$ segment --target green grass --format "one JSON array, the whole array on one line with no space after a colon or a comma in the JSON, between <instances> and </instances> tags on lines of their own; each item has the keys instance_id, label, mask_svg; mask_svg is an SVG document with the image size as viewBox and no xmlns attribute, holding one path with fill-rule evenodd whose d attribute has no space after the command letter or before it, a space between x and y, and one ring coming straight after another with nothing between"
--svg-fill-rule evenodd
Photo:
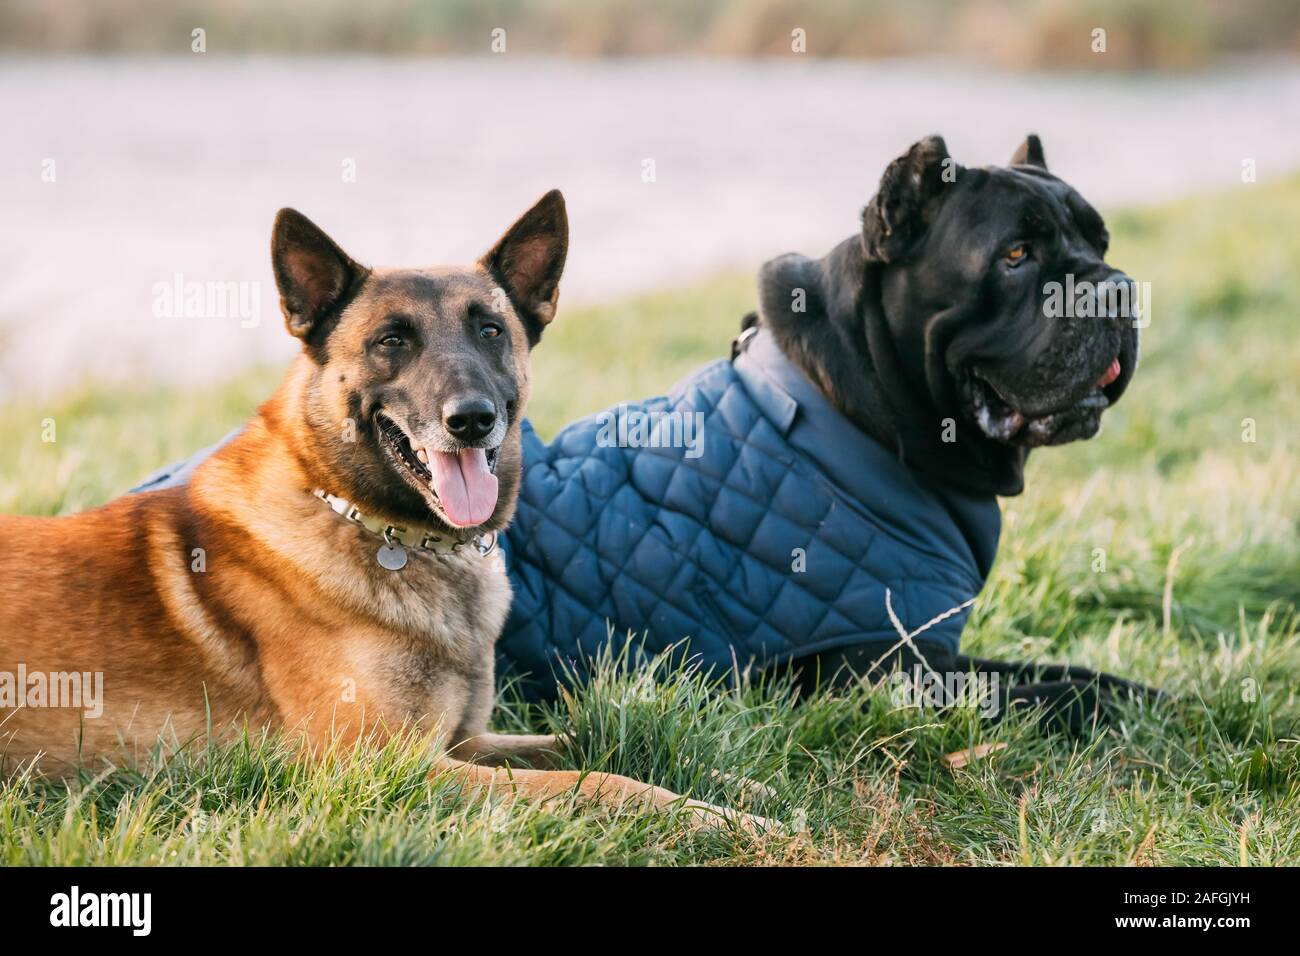
<instances>
[{"instance_id":1,"label":"green grass","mask_svg":"<svg viewBox=\"0 0 1300 956\"><path fill-rule=\"evenodd\" d=\"M1028 717L994 725L966 712L940 717L891 707L886 695L865 688L819 696L794 708L781 685L721 689L689 671L625 673L609 661L592 684L553 708L529 708L504 695L498 727L572 729L572 765L625 773L721 802L749 806L748 796L711 770L764 782L775 792L752 805L798 832L755 840L724 830L691 831L675 817L469 797L447 779L428 780L431 757L410 739L307 765L273 739L163 759L146 772L115 771L66 787L25 776L0 787L0 863L411 863L640 864L923 863L1300 864L1300 770L1296 730L1300 681L1300 371L1299 180L1171 206L1113 213L1114 261L1154 287L1142 371L1096 441L1035 453L1025 496L1004 502L1006 524L999 560L967 630L966 646L983 655L1070 661L1135 677L1180 695L1155 709L1133 707L1118 725L1080 743L1046 734ZM262 370L202 395L162 389L88 389L58 402L0 409L0 510L52 514L87 507L117 494L149 469L221 435L269 391L277 375ZM537 354L535 418L544 431L615 401L652 394L701 362L722 355L752 299L750 279L734 277L609 308L564 311ZM979 743L1006 744L991 757L954 772L940 758ZM40 441L46 418L55 420L58 442ZM1242 441L1243 419L1253 419L1256 441Z\"/></svg>"}]
</instances>

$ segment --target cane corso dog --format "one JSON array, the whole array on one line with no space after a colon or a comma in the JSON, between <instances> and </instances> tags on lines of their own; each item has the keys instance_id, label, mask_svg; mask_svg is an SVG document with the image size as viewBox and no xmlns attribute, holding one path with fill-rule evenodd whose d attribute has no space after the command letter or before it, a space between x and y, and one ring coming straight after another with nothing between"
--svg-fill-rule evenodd
<instances>
[{"instance_id":1,"label":"cane corso dog","mask_svg":"<svg viewBox=\"0 0 1300 956\"><path fill-rule=\"evenodd\" d=\"M770 329L781 349L854 424L930 480L978 495L1016 496L1024 489L1024 466L1032 448L1090 438L1098 432L1103 412L1125 393L1138 366L1139 330L1131 280L1105 261L1110 236L1101 216L1078 192L1048 170L1040 139L1030 134L1005 167L967 168L955 164L940 136L923 139L890 164L862 217L862 229L819 261L790 255L766 264L761 280L761 308L744 323ZM1094 718L1107 692L1152 693L1129 682L1077 668L1007 664L958 656L928 662L935 668L993 672L1022 683L1011 692L1011 700L1048 704L1048 715L1077 729ZM879 670L879 646L862 646L818 656L802 668L805 682L843 671ZM1079 291L1087 306L1065 316L1048 291L1054 282ZM807 290L808 304L801 312L790 308L793 288Z\"/></svg>"},{"instance_id":2,"label":"cane corso dog","mask_svg":"<svg viewBox=\"0 0 1300 956\"><path fill-rule=\"evenodd\" d=\"M476 265L460 268L376 269L361 266L299 212L282 209L272 231L272 265L288 330L302 346L280 388L235 437L199 466L186 484L129 495L93 511L61 518L0 517L0 671L22 675L21 702L6 700L0 732L5 763L59 772L137 755L162 737L182 743L268 726L297 736L312 750L408 730L427 733L440 767L475 788L668 807L680 799L666 790L614 775L543 769L492 769L507 760L547 763L560 748L553 737L489 734L487 723L495 702L494 646L510 606L510 587L495 540L514 512L521 471L520 422L529 394L529 353L554 315L569 238L565 203L554 190L523 215ZM683 807L697 821L730 819L750 829L762 821L697 802ZM85 690L94 708L64 699L64 692Z\"/></svg>"}]
</instances>

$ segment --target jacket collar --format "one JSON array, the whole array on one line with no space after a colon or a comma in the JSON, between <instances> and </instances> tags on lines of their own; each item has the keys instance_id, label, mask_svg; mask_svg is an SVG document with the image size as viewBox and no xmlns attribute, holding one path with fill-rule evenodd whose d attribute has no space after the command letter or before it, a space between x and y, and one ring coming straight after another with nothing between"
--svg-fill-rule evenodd
<instances>
[{"instance_id":1,"label":"jacket collar","mask_svg":"<svg viewBox=\"0 0 1300 956\"><path fill-rule=\"evenodd\" d=\"M973 495L929 481L872 438L834 407L818 387L782 352L771 331L759 326L741 346L732 366L763 415L793 448L816 463L818 471L851 500L866 508L894 536L921 546L938 544L949 553L968 553L984 577L991 568L1000 529L1000 509L994 495Z\"/></svg>"},{"instance_id":2,"label":"jacket collar","mask_svg":"<svg viewBox=\"0 0 1300 956\"><path fill-rule=\"evenodd\" d=\"M825 396L781 350L771 332L759 325L735 360L735 369L756 403L776 429L793 444L808 453L837 484L859 497L868 492L874 482L862 480L879 471L908 473L895 456L869 436L835 408Z\"/></svg>"}]
</instances>

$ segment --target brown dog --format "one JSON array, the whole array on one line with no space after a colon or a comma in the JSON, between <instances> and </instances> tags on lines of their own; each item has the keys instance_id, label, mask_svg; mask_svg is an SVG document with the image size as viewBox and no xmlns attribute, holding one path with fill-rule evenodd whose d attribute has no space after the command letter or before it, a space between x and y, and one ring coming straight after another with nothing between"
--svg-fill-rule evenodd
<instances>
[{"instance_id":1,"label":"brown dog","mask_svg":"<svg viewBox=\"0 0 1300 956\"><path fill-rule=\"evenodd\" d=\"M541 770L496 771L465 762L544 761L558 749L552 736L502 736L486 732L494 700L493 647L508 612L511 590L494 539L513 514L521 470L520 423L529 392L529 353L554 315L569 233L563 197L553 190L523 216L473 267L385 270L362 268L305 217L287 208L277 216L272 242L273 267L288 329L304 346L279 389L237 437L198 468L186 486L126 496L91 512L63 518L0 517L0 673L9 673L9 698L1 692L0 743L6 762L60 771L114 757L135 760L163 735L178 743L230 734L244 723L295 732L313 747L419 727L446 756L439 766L476 787L496 786L539 797L569 792L612 803L638 799L663 807L680 799L663 789L613 775ZM74 678L103 688L92 707L67 706ZM749 828L760 820L699 803L686 805L698 820L730 816Z\"/></svg>"}]
</instances>

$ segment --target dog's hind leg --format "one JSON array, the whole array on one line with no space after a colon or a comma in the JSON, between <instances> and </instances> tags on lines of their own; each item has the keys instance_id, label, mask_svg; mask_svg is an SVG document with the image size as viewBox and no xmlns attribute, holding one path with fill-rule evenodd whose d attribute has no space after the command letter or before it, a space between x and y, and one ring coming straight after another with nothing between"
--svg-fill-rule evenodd
<instances>
[{"instance_id":1,"label":"dog's hind leg","mask_svg":"<svg viewBox=\"0 0 1300 956\"><path fill-rule=\"evenodd\" d=\"M761 817L699 801L689 800L667 789L616 774L559 770L535 770L486 767L448 757L441 762L438 773L451 775L469 789L478 793L505 792L515 795L544 800L572 795L583 801L613 807L639 806L655 810L681 809L687 811L692 826L714 826L733 825L750 834L781 831L780 825Z\"/></svg>"},{"instance_id":2,"label":"dog's hind leg","mask_svg":"<svg viewBox=\"0 0 1300 956\"><path fill-rule=\"evenodd\" d=\"M1165 696L1163 692L1132 681L1103 672L1097 672L1076 665L1038 664L1023 662L1003 662L974 658L958 654L951 659L958 669L974 670L983 673L997 673L1019 683L1049 684L1060 683L1077 683L1085 685L1095 685L1098 691L1109 694L1122 695L1126 694L1152 701Z\"/></svg>"},{"instance_id":3,"label":"dog's hind leg","mask_svg":"<svg viewBox=\"0 0 1300 956\"><path fill-rule=\"evenodd\" d=\"M1071 665L1045 665L977 659L964 655L928 650L927 665L940 673L971 673L994 676L999 680L997 718L1005 715L1012 706L1027 706L1042 709L1041 725L1048 731L1064 730L1074 735L1086 735L1099 723L1108 722L1116 713L1113 705L1129 696L1151 702L1167 698L1162 692L1122 678ZM909 670L921 663L913 649L872 642L818 655L799 662L795 681L802 694L814 692L821 686L844 687L863 679L873 683L885 680L894 669Z\"/></svg>"},{"instance_id":4,"label":"dog's hind leg","mask_svg":"<svg viewBox=\"0 0 1300 956\"><path fill-rule=\"evenodd\" d=\"M494 766L500 766L518 759L533 767L553 768L562 751L562 743L558 735L519 735L488 733L484 732L470 737L453 745L449 752L452 757L463 761Z\"/></svg>"}]
</instances>

